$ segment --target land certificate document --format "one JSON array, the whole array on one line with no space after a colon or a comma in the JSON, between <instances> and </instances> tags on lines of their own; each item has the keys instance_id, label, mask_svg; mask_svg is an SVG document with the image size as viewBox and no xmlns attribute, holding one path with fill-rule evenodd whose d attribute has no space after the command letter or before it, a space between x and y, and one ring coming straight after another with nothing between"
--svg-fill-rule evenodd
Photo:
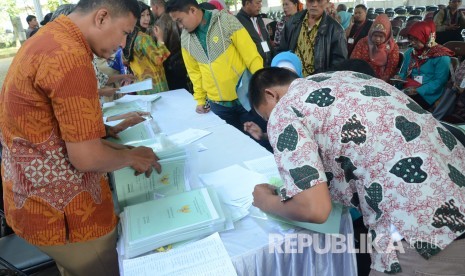
<instances>
[{"instance_id":1,"label":"land certificate document","mask_svg":"<svg viewBox=\"0 0 465 276\"><path fill-rule=\"evenodd\" d=\"M132 205L159 198L180 193L186 191L185 172L185 159L180 159L175 161L164 163L162 165L162 171L159 175L155 170L148 179L143 173L135 177L135 171L131 168L127 167L113 172L114 182L117 194L118 202L121 209L129 205Z\"/></svg>"},{"instance_id":2,"label":"land certificate document","mask_svg":"<svg viewBox=\"0 0 465 276\"><path fill-rule=\"evenodd\" d=\"M217 232L208 237L198 241L189 244L180 248L176 248L166 252L153 254L132 259L123 260L123 276L176 275L177 276L195 276L202 275L233 276L237 275L230 258Z\"/></svg>"},{"instance_id":3,"label":"land certificate document","mask_svg":"<svg viewBox=\"0 0 465 276\"><path fill-rule=\"evenodd\" d=\"M187 230L209 225L220 217L216 210L207 190L203 189L194 190L171 196L126 207L124 210L127 221L128 230L127 234L129 243L146 239L154 239L157 235L162 236L171 233L175 235Z\"/></svg>"}]
</instances>

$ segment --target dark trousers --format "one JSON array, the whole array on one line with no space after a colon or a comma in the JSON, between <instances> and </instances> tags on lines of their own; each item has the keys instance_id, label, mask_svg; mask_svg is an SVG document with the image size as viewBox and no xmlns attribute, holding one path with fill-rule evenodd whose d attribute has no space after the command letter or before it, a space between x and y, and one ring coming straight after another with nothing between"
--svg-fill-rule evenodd
<instances>
[{"instance_id":1,"label":"dark trousers","mask_svg":"<svg viewBox=\"0 0 465 276\"><path fill-rule=\"evenodd\" d=\"M419 94L415 94L417 95L408 96L411 98L419 105L424 109L428 111L432 106L432 105L425 101L421 95Z\"/></svg>"}]
</instances>

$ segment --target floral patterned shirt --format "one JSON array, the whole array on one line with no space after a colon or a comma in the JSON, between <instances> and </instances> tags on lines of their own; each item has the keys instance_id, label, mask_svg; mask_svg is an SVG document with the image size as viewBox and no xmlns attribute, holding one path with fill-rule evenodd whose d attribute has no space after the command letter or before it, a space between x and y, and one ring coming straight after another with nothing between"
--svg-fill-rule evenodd
<instances>
[{"instance_id":1,"label":"floral patterned shirt","mask_svg":"<svg viewBox=\"0 0 465 276\"><path fill-rule=\"evenodd\" d=\"M163 62L169 57L170 53L165 44L158 44L147 34L141 31L140 30L134 42L134 58L130 63L130 67L139 81L142 81L151 77L153 81L153 89L137 92L141 95L148 95L169 90L163 65Z\"/></svg>"},{"instance_id":2,"label":"floral patterned shirt","mask_svg":"<svg viewBox=\"0 0 465 276\"><path fill-rule=\"evenodd\" d=\"M285 184L280 193L283 201L317 184L328 183L332 200L359 208L374 240L382 252L372 251L372 268L378 271L393 273L402 271L395 252L391 246L390 226L394 225L407 242L426 258L438 253L465 231L465 148L440 123L401 92L383 81L364 74L345 71L315 75L308 78L295 80L273 110L268 123L268 132L279 170Z\"/></svg>"}]
</instances>

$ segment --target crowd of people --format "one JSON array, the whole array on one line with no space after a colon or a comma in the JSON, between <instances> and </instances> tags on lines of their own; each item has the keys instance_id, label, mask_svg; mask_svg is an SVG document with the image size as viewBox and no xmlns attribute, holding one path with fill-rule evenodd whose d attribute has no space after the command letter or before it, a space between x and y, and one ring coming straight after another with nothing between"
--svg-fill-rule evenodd
<instances>
[{"instance_id":1,"label":"crowd of people","mask_svg":"<svg viewBox=\"0 0 465 276\"><path fill-rule=\"evenodd\" d=\"M436 37L447 40L465 27L465 18L458 10L461 0L451 0L448 7L438 12L432 21L418 21L406 31L410 47L402 54L394 38L390 19L382 13L373 21L367 19L367 7L361 4L354 7L353 16L342 3L337 8L327 0L282 0L284 17L270 29L261 15L262 0L242 0L242 9L234 16L222 0L212 0L200 6L196 0L151 0L150 5L137 0L80 0L77 5L67 4L47 15L39 28L36 17L28 16L27 40L14 59L0 93L0 138L2 146L2 178L4 205L8 223L18 235L52 257L63 275L119 275L115 247L117 217L114 212L111 193L105 173L126 167L147 175L162 169L156 155L150 148L121 146L103 139L144 120L145 114L134 112L115 118L102 118L101 97L113 97L119 86L149 78L153 80L153 89L138 93L149 94L184 88L191 92L196 103L195 111L200 114L212 112L265 147L274 154L284 185L279 191L267 184L257 185L253 194L255 207L294 220L323 223L331 210L331 199L358 210L369 234L378 238L380 252L371 253L371 275L426 273L430 275L457 275L465 271L465 255L461 253L465 240L465 148L437 119L435 111L448 95L455 95L454 108L465 108L464 92L465 62L454 72L451 66L452 51L435 41ZM407 255L388 250L394 236L395 242L411 249ZM104 128L104 120L125 119L121 124L111 128Z\"/></svg>"}]
</instances>

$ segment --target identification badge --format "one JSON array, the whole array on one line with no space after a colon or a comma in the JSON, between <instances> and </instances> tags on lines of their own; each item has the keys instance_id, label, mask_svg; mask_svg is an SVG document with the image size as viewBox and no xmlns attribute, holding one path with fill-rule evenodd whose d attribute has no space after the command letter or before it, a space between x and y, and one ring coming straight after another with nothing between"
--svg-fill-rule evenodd
<instances>
[{"instance_id":1,"label":"identification badge","mask_svg":"<svg viewBox=\"0 0 465 276\"><path fill-rule=\"evenodd\" d=\"M465 78L464 78L461 83L459 87L463 89L464 87L465 89Z\"/></svg>"},{"instance_id":2,"label":"identification badge","mask_svg":"<svg viewBox=\"0 0 465 276\"><path fill-rule=\"evenodd\" d=\"M349 38L348 41L349 44L354 44L354 39L353 38Z\"/></svg>"},{"instance_id":3,"label":"identification badge","mask_svg":"<svg viewBox=\"0 0 465 276\"><path fill-rule=\"evenodd\" d=\"M266 53L270 51L270 49L266 41L262 41L261 44L263 51Z\"/></svg>"},{"instance_id":4,"label":"identification badge","mask_svg":"<svg viewBox=\"0 0 465 276\"><path fill-rule=\"evenodd\" d=\"M421 84L422 84L423 78L423 76L415 76L414 79L415 81Z\"/></svg>"}]
</instances>

